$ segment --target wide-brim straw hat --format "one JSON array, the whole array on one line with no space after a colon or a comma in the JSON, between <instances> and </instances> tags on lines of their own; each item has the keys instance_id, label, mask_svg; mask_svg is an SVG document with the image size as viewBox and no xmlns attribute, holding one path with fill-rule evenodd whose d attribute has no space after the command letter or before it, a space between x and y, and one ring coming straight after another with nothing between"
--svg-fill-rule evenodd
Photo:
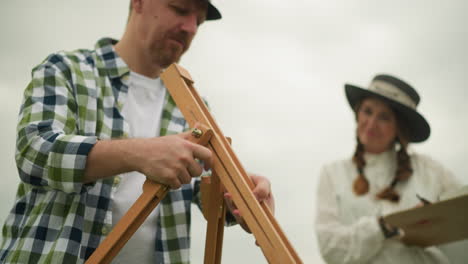
<instances>
[{"instance_id":1,"label":"wide-brim straw hat","mask_svg":"<svg viewBox=\"0 0 468 264\"><path fill-rule=\"evenodd\" d=\"M407 83L393 76L381 74L374 77L368 88L363 88L350 84L345 84L345 90L347 99L353 110L355 110L355 106L363 99L367 97L375 97L380 99L387 103L392 108L407 127L409 132L409 140L412 142L421 142L426 140L430 135L430 126L426 120L416 109L416 108L420 101L420 97L414 88Z\"/></svg>"}]
</instances>

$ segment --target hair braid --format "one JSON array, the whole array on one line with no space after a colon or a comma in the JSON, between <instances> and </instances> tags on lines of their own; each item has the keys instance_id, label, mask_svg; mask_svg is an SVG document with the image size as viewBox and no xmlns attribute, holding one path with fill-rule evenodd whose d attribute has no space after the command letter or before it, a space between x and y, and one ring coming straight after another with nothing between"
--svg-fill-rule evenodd
<instances>
[{"instance_id":1,"label":"hair braid","mask_svg":"<svg viewBox=\"0 0 468 264\"><path fill-rule=\"evenodd\" d=\"M364 167L366 164L364 157L364 147L362 143L357 138L357 143L356 150L353 157L353 161L356 165L358 170L358 176L355 180L353 186L354 193L358 195L358 196L366 194L369 190L369 183L364 174Z\"/></svg>"},{"instance_id":2,"label":"hair braid","mask_svg":"<svg viewBox=\"0 0 468 264\"><path fill-rule=\"evenodd\" d=\"M379 193L376 195L380 199L385 199L393 202L397 202L400 200L400 196L395 190L396 183L407 180L411 176L413 171L411 165L409 156L406 150L407 144L400 142L400 149L397 153L397 168L395 176L390 185Z\"/></svg>"}]
</instances>

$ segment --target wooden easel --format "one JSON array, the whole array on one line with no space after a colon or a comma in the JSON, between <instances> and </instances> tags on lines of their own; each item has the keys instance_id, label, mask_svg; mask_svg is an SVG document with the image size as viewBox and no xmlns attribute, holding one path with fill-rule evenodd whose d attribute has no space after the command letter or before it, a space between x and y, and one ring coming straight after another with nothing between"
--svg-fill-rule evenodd
<instances>
[{"instance_id":1,"label":"wooden easel","mask_svg":"<svg viewBox=\"0 0 468 264\"><path fill-rule=\"evenodd\" d=\"M202 204L204 215L208 222L205 252L205 264L221 263L221 257L224 221L226 210L222 191L224 187L232 196L233 201L241 213L246 223L252 232L269 263L287 264L292 263L303 263L276 221L268 207L264 203L260 204L251 191L254 186L232 149L228 140L223 134L199 95L192 85L193 81L189 73L177 64L172 64L161 76L163 82L191 128L198 124L198 129L192 133L191 141L208 147L213 154L212 176L208 179L202 179ZM144 184L142 194L86 262L87 264L102 263L110 263L117 254L150 213L168 192L168 187L147 180Z\"/></svg>"}]
</instances>

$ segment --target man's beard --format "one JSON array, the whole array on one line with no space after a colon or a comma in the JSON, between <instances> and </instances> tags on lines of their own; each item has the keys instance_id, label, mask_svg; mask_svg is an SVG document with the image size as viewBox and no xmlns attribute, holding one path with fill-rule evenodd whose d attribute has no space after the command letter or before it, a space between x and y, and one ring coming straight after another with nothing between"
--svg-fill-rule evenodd
<instances>
[{"instance_id":1,"label":"man's beard","mask_svg":"<svg viewBox=\"0 0 468 264\"><path fill-rule=\"evenodd\" d=\"M175 62L179 62L180 58L185 52L188 48L190 44L190 40L188 36L183 32L179 33L169 33L164 36L162 40L158 41L161 45L156 46L154 50L155 62L161 66L161 67L166 68ZM169 42L168 40L175 40L181 43L182 47Z\"/></svg>"},{"instance_id":2,"label":"man's beard","mask_svg":"<svg viewBox=\"0 0 468 264\"><path fill-rule=\"evenodd\" d=\"M164 47L159 49L155 50L155 53L154 62L163 68L166 68L175 62L179 62L182 53L179 48L171 47Z\"/></svg>"}]
</instances>

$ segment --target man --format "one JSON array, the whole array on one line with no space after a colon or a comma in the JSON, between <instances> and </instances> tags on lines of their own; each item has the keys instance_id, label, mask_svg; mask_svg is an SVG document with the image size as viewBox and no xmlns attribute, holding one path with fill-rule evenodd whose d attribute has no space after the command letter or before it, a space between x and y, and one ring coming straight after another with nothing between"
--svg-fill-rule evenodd
<instances>
[{"instance_id":1,"label":"man","mask_svg":"<svg viewBox=\"0 0 468 264\"><path fill-rule=\"evenodd\" d=\"M83 50L53 54L33 70L32 80L26 89L18 125L16 161L21 180L15 204L3 227L3 239L0 250L0 263L82 263L87 259L140 194L142 182L147 178L170 186L172 190L145 222L116 258L114 263L189 263L190 231L190 203L199 201L199 180L192 178L201 174L203 169L195 159L201 160L209 168L212 154L208 148L188 142L189 132L181 133L188 127L180 112L166 91L159 77L164 68L177 61L188 48L200 25L206 20L222 18L219 11L207 0L131 0L131 11L126 30L120 41L105 38L98 41L94 51ZM254 192L258 199L272 205L269 181L264 177L251 175L256 186Z\"/></svg>"}]
</instances>

